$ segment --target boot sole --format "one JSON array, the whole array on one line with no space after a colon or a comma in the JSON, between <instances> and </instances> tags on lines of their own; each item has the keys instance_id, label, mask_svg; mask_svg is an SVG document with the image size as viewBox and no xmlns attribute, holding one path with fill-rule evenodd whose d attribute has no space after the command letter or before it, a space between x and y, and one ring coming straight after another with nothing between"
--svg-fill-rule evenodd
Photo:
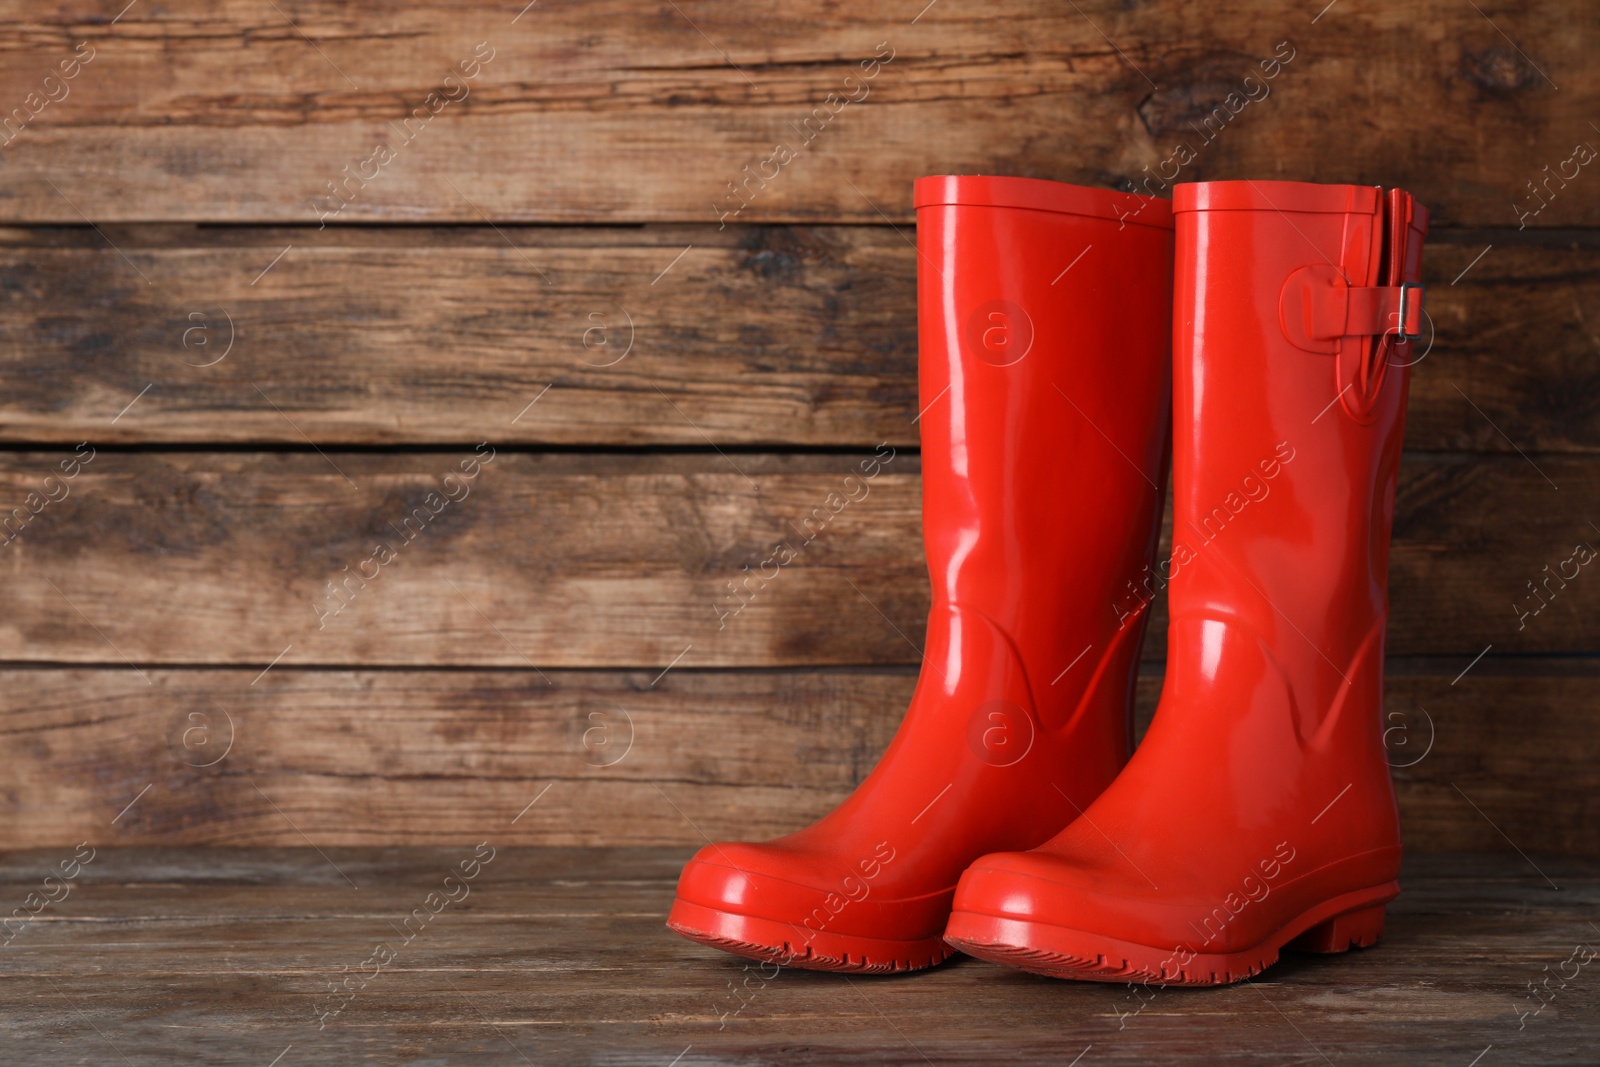
<instances>
[{"instance_id":1,"label":"boot sole","mask_svg":"<svg viewBox=\"0 0 1600 1067\"><path fill-rule=\"evenodd\" d=\"M913 941L878 939L825 931L804 931L810 936L802 940L793 924L720 910L675 899L666 925L675 932L695 942L739 956L805 970L858 973L891 973L921 970L942 962L955 952L941 935Z\"/></svg>"},{"instance_id":2,"label":"boot sole","mask_svg":"<svg viewBox=\"0 0 1600 1067\"><path fill-rule=\"evenodd\" d=\"M1174 972L1163 968L1175 957L1175 949L1157 948L1068 927L966 911L953 911L944 940L962 952L1016 969L1057 978L1114 983L1135 982L1159 986L1219 986L1252 977L1277 961L1282 948L1330 955L1373 945L1381 938L1386 904L1399 894L1398 881L1381 886L1341 895L1310 909L1253 948L1231 953L1196 953L1188 963Z\"/></svg>"}]
</instances>

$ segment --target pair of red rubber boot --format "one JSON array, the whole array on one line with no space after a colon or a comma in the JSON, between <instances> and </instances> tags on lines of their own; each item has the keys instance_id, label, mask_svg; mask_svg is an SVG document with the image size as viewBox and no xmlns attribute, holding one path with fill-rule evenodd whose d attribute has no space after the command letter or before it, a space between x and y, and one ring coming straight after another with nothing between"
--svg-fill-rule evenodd
<instances>
[{"instance_id":1,"label":"pair of red rubber boot","mask_svg":"<svg viewBox=\"0 0 1600 1067\"><path fill-rule=\"evenodd\" d=\"M702 848L683 871L668 925L688 938L744 956L810 969L882 972L930 967L957 949L1032 972L1097 981L1216 985L1256 974L1286 947L1331 953L1374 943L1398 886L1401 842L1381 723L1388 547L1410 365L1423 319L1418 278L1427 211L1401 190L1265 181L1178 184L1172 202L1024 178L930 177L916 182L924 535L933 596L920 677L901 728L874 770L842 805L811 827L768 843L719 843ZM1164 588L1169 606L1165 684L1152 726L1131 759L1131 699L1152 599ZM1155 559L1169 451L1175 490L1170 552Z\"/></svg>"}]
</instances>

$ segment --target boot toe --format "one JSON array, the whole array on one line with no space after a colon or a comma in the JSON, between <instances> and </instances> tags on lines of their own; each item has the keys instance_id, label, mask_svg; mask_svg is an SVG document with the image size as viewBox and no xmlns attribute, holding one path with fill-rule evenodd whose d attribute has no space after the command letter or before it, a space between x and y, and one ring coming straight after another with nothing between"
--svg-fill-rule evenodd
<instances>
[{"instance_id":1,"label":"boot toe","mask_svg":"<svg viewBox=\"0 0 1600 1067\"><path fill-rule=\"evenodd\" d=\"M1129 939L1151 945L1171 944L1181 912L1155 899L1150 886L1090 862L1045 852L996 853L981 858L969 867L958 885L947 939L965 950L989 944L1011 943L1024 945L1038 940L1043 930L1070 934L1075 942L1115 931L1119 939Z\"/></svg>"},{"instance_id":2,"label":"boot toe","mask_svg":"<svg viewBox=\"0 0 1600 1067\"><path fill-rule=\"evenodd\" d=\"M1133 964L1117 939L1105 937L1104 930L1125 930L1148 921L1138 902L1096 889L1092 873L1063 857L1037 852L992 854L974 862L959 882L945 941L967 954L1035 973L1097 981L1119 981L1151 974L1150 964Z\"/></svg>"},{"instance_id":3,"label":"boot toe","mask_svg":"<svg viewBox=\"0 0 1600 1067\"><path fill-rule=\"evenodd\" d=\"M683 868L677 888L677 899L705 907L776 918L808 910L810 901L827 893L809 882L807 868L815 865L804 856L759 843L713 843L700 849Z\"/></svg>"},{"instance_id":4,"label":"boot toe","mask_svg":"<svg viewBox=\"0 0 1600 1067\"><path fill-rule=\"evenodd\" d=\"M1013 852L986 855L973 863L963 875L958 885L953 905L955 911L976 913L1004 919L1066 925L1082 917L1078 903L1081 897L1074 866L1060 858L1037 852Z\"/></svg>"},{"instance_id":5,"label":"boot toe","mask_svg":"<svg viewBox=\"0 0 1600 1067\"><path fill-rule=\"evenodd\" d=\"M808 969L848 971L900 971L932 966L951 953L942 936L953 888L896 900L885 886L876 886L823 856L788 849L775 844L711 844L700 850L684 868L667 925L685 938L740 955Z\"/></svg>"}]
</instances>

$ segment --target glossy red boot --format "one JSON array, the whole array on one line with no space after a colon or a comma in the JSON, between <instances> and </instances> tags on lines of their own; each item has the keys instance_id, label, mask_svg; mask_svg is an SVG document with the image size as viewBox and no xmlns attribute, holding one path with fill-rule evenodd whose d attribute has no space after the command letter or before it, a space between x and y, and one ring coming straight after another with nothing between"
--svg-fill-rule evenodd
<instances>
[{"instance_id":1,"label":"glossy red boot","mask_svg":"<svg viewBox=\"0 0 1600 1067\"><path fill-rule=\"evenodd\" d=\"M1380 733L1388 550L1410 364L1423 317L1418 278L1427 211L1402 192L1352 186L1230 181L1176 186L1174 525L1172 557L1161 566L1171 612L1165 687L1151 729L1123 773L1077 821L1037 851L984 856L961 879L946 939L965 952L1039 973L1077 979L1196 985L1236 982L1275 962L1282 947L1329 953L1372 944L1381 934L1385 905L1397 895L1401 847L1396 806Z\"/></svg>"},{"instance_id":2,"label":"glossy red boot","mask_svg":"<svg viewBox=\"0 0 1600 1067\"><path fill-rule=\"evenodd\" d=\"M933 594L921 674L899 732L873 771L841 806L807 829L764 844L709 844L684 868L667 925L686 937L740 955L821 970L896 971L931 966L951 954L942 938L957 880L970 862L989 850L1031 848L1061 829L1110 782L1128 758L1130 700L1144 620L1113 612L1112 595L1152 561L1161 505L1169 404L1171 216L1166 202L1039 180L985 177L929 177L916 183L924 538Z\"/></svg>"}]
</instances>

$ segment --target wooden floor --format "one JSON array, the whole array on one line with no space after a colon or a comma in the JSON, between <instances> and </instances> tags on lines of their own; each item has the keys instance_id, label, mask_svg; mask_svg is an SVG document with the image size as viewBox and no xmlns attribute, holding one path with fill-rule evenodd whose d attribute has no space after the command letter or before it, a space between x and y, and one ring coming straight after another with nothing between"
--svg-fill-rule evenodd
<instances>
[{"instance_id":1,"label":"wooden floor","mask_svg":"<svg viewBox=\"0 0 1600 1067\"><path fill-rule=\"evenodd\" d=\"M1600 965L1584 965L1600 943L1600 863L1503 855L1426 855L1411 860L1383 943L1343 957L1290 956L1255 982L1214 990L1163 990L1055 982L965 958L909 978L849 978L788 970L766 978L742 962L674 937L662 925L684 849L417 849L116 849L15 852L0 862L6 902L56 895L0 949L0 1063L23 1064L565 1064L651 1065L774 1064L1437 1063L1441 1064L1594 1063L1600 1054ZM77 875L44 885L52 869Z\"/></svg>"}]
</instances>

